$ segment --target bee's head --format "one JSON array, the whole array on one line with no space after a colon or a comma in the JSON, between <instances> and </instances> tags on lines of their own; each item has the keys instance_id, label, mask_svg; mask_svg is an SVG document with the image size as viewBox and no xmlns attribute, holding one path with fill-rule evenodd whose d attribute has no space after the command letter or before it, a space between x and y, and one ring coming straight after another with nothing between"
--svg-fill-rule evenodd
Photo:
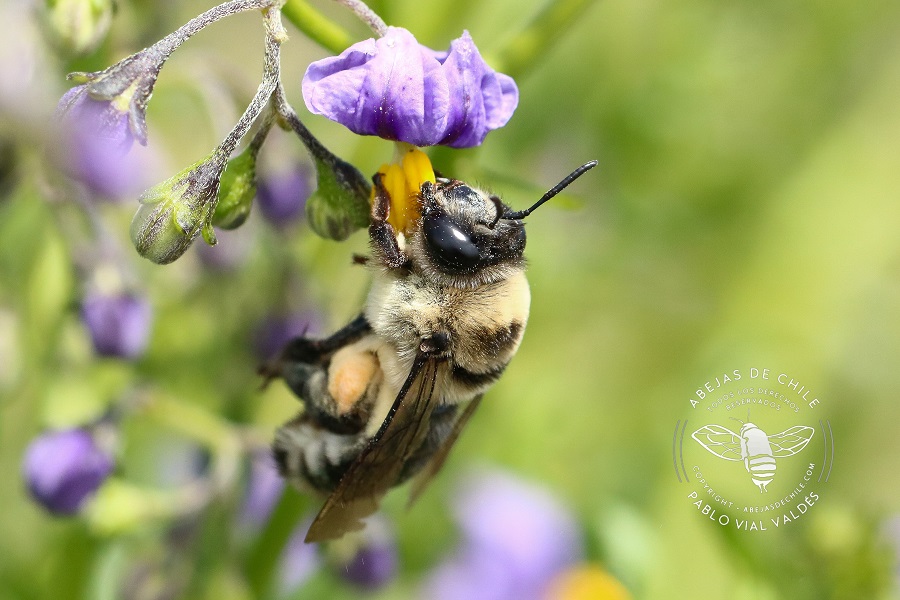
<instances>
[{"instance_id":1,"label":"bee's head","mask_svg":"<svg viewBox=\"0 0 900 600\"><path fill-rule=\"evenodd\" d=\"M411 242L415 247L414 255L422 257L424 269L434 277L460 287L478 286L503 279L524 266L523 254L526 242L526 235L522 219L597 163L593 161L581 167L545 194L537 203L527 210L514 212L497 197L473 188L460 181L440 178L433 184L427 181L421 187L422 215L419 227Z\"/></svg>"}]
</instances>

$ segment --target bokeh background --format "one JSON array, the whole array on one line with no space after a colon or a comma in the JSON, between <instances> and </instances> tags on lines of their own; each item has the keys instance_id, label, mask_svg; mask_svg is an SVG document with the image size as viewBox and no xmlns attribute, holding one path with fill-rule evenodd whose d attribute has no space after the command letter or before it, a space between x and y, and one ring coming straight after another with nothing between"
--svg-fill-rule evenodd
<instances>
[{"instance_id":1,"label":"bokeh background","mask_svg":"<svg viewBox=\"0 0 900 600\"><path fill-rule=\"evenodd\" d=\"M379 589L364 591L341 576L342 549L333 548L282 569L281 549L294 525L316 505L289 490L270 517L247 517L247 487L255 488L250 459L299 405L279 383L261 392L255 370L274 330L326 334L358 314L369 278L350 258L367 250L364 232L340 244L316 238L301 219L273 221L256 209L245 226L163 268L137 257L127 236L139 191L207 154L235 122L259 83L263 32L258 15L239 15L202 31L174 55L163 71L149 107L150 146L136 149L135 192L116 203L99 199L55 169L53 112L71 70L98 70L151 43L211 5L205 2L121 1L98 48L79 57L55 42L40 21L41 3L11 0L0 8L0 462L0 598L121 598L429 597L436 572L467 547L462 518L481 509L465 495L472 482L502 481L513 507L534 493L578 527L572 555L621 582L635 599L897 598L900 503L900 368L900 4L889 1L610 0L574 3L385 0L371 5L390 24L407 27L426 45L441 49L467 28L490 63L518 79L521 105L509 124L472 151L430 150L440 171L488 187L515 207L525 207L575 166L595 157L600 165L529 219L528 272L532 287L532 317L519 355L485 399L440 477L409 513L401 490L385 502L388 537L397 544L397 569ZM693 391L718 373L753 366L790 372L813 387L828 411L835 437L835 467L818 506L785 530L736 534L711 524L688 503L672 468L672 426L687 415ZM115 488L97 508L69 518L53 517L30 499L20 472L26 446L45 429L86 425L105 415L115 441ZM134 360L97 357L80 309L85 296L112 280L150 301L153 314L147 351ZM298 86L307 63L329 54L290 25L282 61L289 96L315 136L368 174L393 153L388 141L361 138L303 109ZM262 180L308 168L301 145L278 131L263 149ZM369 34L345 9L318 1L315 6L358 40ZM551 6L531 38L517 35ZM608 592L567 597L620 597L611 583ZM491 577L459 568L459 578ZM214 492L197 493L197 484L210 481ZM518 526L499 535L514 542Z\"/></svg>"}]
</instances>

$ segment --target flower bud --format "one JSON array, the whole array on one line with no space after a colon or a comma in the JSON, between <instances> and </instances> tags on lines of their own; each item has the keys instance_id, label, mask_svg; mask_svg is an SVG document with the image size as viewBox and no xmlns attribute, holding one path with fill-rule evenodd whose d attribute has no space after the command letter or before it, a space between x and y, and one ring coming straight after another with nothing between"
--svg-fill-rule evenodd
<instances>
[{"instance_id":1,"label":"flower bud","mask_svg":"<svg viewBox=\"0 0 900 600\"><path fill-rule=\"evenodd\" d=\"M68 74L68 79L80 85L73 89L83 88L90 98L96 101L106 101L118 111L127 116L127 121L131 134L143 145L147 145L146 108L160 71L171 50L161 42L129 56L104 70L95 72L76 72Z\"/></svg>"},{"instance_id":2,"label":"flower bud","mask_svg":"<svg viewBox=\"0 0 900 600\"><path fill-rule=\"evenodd\" d=\"M107 478L113 469L113 459L95 443L93 436L84 428L46 432L35 439L26 451L23 463L23 476L34 499L51 512L63 515L76 514L85 502Z\"/></svg>"},{"instance_id":3,"label":"flower bud","mask_svg":"<svg viewBox=\"0 0 900 600\"><path fill-rule=\"evenodd\" d=\"M221 178L218 194L218 201L212 221L213 225L225 229L235 229L244 223L249 215L257 189L256 164L256 150L249 147L240 154L229 161Z\"/></svg>"},{"instance_id":4,"label":"flower bud","mask_svg":"<svg viewBox=\"0 0 900 600\"><path fill-rule=\"evenodd\" d=\"M66 51L76 54L86 54L94 50L107 34L113 13L113 0L45 0L43 16L47 29L56 44Z\"/></svg>"},{"instance_id":5,"label":"flower bud","mask_svg":"<svg viewBox=\"0 0 900 600\"><path fill-rule=\"evenodd\" d=\"M344 161L331 156L329 160L315 156L318 188L306 203L306 213L310 226L314 232L322 237L338 241L343 241L358 229L367 227L369 223L371 185L355 167Z\"/></svg>"},{"instance_id":6,"label":"flower bud","mask_svg":"<svg viewBox=\"0 0 900 600\"><path fill-rule=\"evenodd\" d=\"M130 294L107 294L95 293L87 296L82 303L82 319L88 330L96 353L101 356L118 357L128 359L135 359L141 356L146 348L151 330L152 310L148 301L144 298Z\"/></svg>"},{"instance_id":7,"label":"flower bud","mask_svg":"<svg viewBox=\"0 0 900 600\"><path fill-rule=\"evenodd\" d=\"M212 155L148 190L140 198L141 205L132 221L130 234L133 244L141 255L158 264L168 264L181 257L200 233L210 245L215 245L216 240L211 221L216 206L219 183L225 163L217 154Z\"/></svg>"}]
</instances>

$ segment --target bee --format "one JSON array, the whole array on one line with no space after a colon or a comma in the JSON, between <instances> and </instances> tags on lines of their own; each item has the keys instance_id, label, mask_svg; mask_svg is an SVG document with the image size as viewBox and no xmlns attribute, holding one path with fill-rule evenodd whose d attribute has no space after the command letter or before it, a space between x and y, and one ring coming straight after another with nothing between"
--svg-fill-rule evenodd
<instances>
[{"instance_id":1,"label":"bee","mask_svg":"<svg viewBox=\"0 0 900 600\"><path fill-rule=\"evenodd\" d=\"M769 436L758 426L749 421L749 413L747 422L731 417L742 424L739 434L735 433L723 426L712 424L702 427L693 433L692 437L704 448L719 458L732 461L742 461L754 484L758 486L761 493L767 492L767 485L773 480L776 470L776 458L782 458L794 455L803 450L811 440L815 431L812 427L797 425L777 434Z\"/></svg>"},{"instance_id":2,"label":"bee","mask_svg":"<svg viewBox=\"0 0 900 600\"><path fill-rule=\"evenodd\" d=\"M272 455L283 477L301 489L328 495L305 539L307 543L333 539L363 527L362 519L375 512L386 491L418 474L409 498L411 503L436 473L484 394L500 377L520 346L529 313L530 291L524 272L525 217L598 163L593 160L573 171L528 210L514 211L497 197L457 180L440 177L422 184L418 195L419 215L405 233L396 231L388 221L391 203L380 176L376 173L369 231L373 280L363 313L327 339L295 338L284 347L278 359L261 370L267 378L280 377L303 402L303 411L276 431Z\"/></svg>"}]
</instances>

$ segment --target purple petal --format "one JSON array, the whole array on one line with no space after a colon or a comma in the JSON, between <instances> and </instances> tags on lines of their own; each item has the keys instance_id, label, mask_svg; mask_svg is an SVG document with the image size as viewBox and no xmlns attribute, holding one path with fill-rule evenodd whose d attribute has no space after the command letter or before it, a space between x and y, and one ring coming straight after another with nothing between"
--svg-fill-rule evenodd
<instances>
[{"instance_id":1,"label":"purple petal","mask_svg":"<svg viewBox=\"0 0 900 600\"><path fill-rule=\"evenodd\" d=\"M88 497L92 495L113 470L113 460L96 445L90 433L81 429L47 432L34 440L27 448L23 463L23 476L34 499L51 512L67 515L76 513Z\"/></svg>"},{"instance_id":2,"label":"purple petal","mask_svg":"<svg viewBox=\"0 0 900 600\"><path fill-rule=\"evenodd\" d=\"M350 562L346 564L340 575L346 580L361 588L375 590L383 587L395 577L398 568L397 551L393 544L384 543L366 546L359 550Z\"/></svg>"},{"instance_id":3,"label":"purple petal","mask_svg":"<svg viewBox=\"0 0 900 600\"><path fill-rule=\"evenodd\" d=\"M87 185L92 192L103 197L116 199L132 195L140 190L145 183L145 178L140 160L130 152L135 139L130 128L128 112L119 111L110 101L92 99L87 92L86 86L82 85L68 90L61 99L57 107L57 116L60 120L65 138L66 154L63 160L70 174Z\"/></svg>"},{"instance_id":4,"label":"purple petal","mask_svg":"<svg viewBox=\"0 0 900 600\"><path fill-rule=\"evenodd\" d=\"M422 597L437 600L456 600L462 598L474 600L528 600L527 597L516 595L519 591L514 578L514 570L510 569L503 558L475 547L461 549L449 559L439 565L427 578Z\"/></svg>"},{"instance_id":5,"label":"purple petal","mask_svg":"<svg viewBox=\"0 0 900 600\"><path fill-rule=\"evenodd\" d=\"M490 473L474 477L463 488L455 504L455 515L470 546L486 549L495 555L504 557L518 580L543 583L559 570L578 561L582 554L581 536L576 521L554 496L546 490L501 473Z\"/></svg>"},{"instance_id":6,"label":"purple petal","mask_svg":"<svg viewBox=\"0 0 900 600\"><path fill-rule=\"evenodd\" d=\"M320 566L321 562L318 552L318 544L306 544L304 540L312 521L311 516L300 523L293 532L281 555L278 573L280 595L285 595L294 590L310 578Z\"/></svg>"},{"instance_id":7,"label":"purple petal","mask_svg":"<svg viewBox=\"0 0 900 600\"><path fill-rule=\"evenodd\" d=\"M454 147L468 147L480 144L488 132L505 124L517 106L518 92L512 79L487 67L467 31L453 42L448 53L439 53L418 44L409 31L391 26L384 37L356 43L339 56L318 61L310 65L303 80L303 96L309 110L341 123L356 133L407 142L419 146L442 144Z\"/></svg>"},{"instance_id":8,"label":"purple petal","mask_svg":"<svg viewBox=\"0 0 900 600\"><path fill-rule=\"evenodd\" d=\"M240 520L243 525L258 528L266 522L284 490L284 481L279 474L270 452L261 452L254 455L250 462L250 469L244 501L240 516Z\"/></svg>"},{"instance_id":9,"label":"purple petal","mask_svg":"<svg viewBox=\"0 0 900 600\"><path fill-rule=\"evenodd\" d=\"M366 520L366 527L359 535L359 545L357 551L349 561L338 566L340 576L345 580L362 589L375 590L385 586L396 576L398 569L398 554L395 535L390 523L380 514L376 514Z\"/></svg>"},{"instance_id":10,"label":"purple petal","mask_svg":"<svg viewBox=\"0 0 900 600\"><path fill-rule=\"evenodd\" d=\"M149 340L152 311L150 304L146 299L131 295L112 295L94 294L85 298L82 305L82 318L89 332L96 352L102 356L111 356L129 359L136 359L143 354Z\"/></svg>"},{"instance_id":11,"label":"purple petal","mask_svg":"<svg viewBox=\"0 0 900 600\"><path fill-rule=\"evenodd\" d=\"M434 570L428 580L426 597L439 599L470 598L477 600L537 600L544 597L548 584L562 570L578 562L583 552L579 529L573 516L546 490L499 472L488 472L471 478L461 489L454 504L454 513L462 531L462 540L454 555Z\"/></svg>"}]
</instances>

